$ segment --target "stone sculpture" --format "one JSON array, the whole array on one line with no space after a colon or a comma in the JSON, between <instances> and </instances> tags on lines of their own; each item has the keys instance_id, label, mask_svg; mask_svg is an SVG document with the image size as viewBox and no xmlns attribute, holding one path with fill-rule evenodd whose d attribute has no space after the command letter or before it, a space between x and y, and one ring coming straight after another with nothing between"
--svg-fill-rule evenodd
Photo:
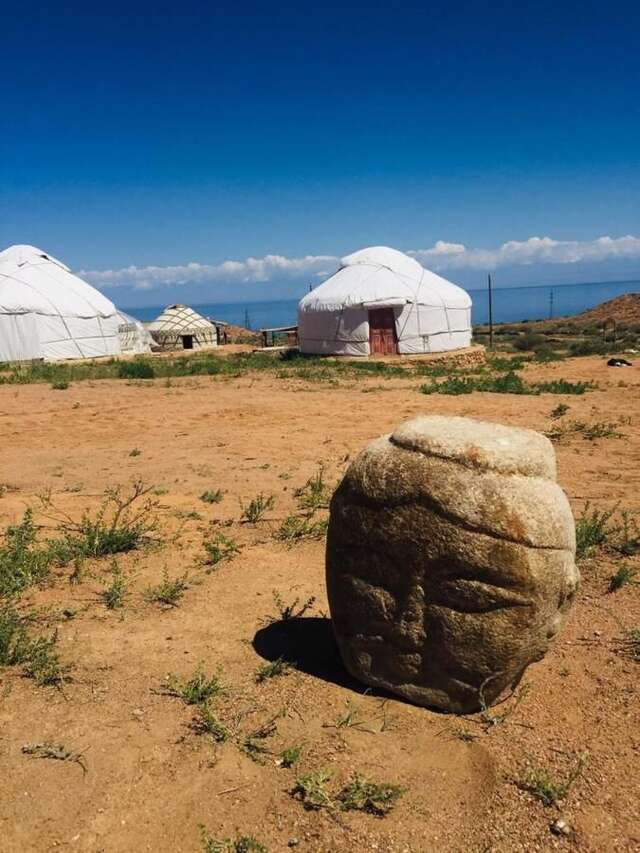
<instances>
[{"instance_id":1,"label":"stone sculpture","mask_svg":"<svg viewBox=\"0 0 640 853\"><path fill-rule=\"evenodd\" d=\"M416 703L460 714L490 706L515 688L528 664L541 659L562 625L580 579L575 563L575 527L568 501L556 481L555 454L549 439L533 431L457 417L429 416L405 422L392 434L373 441L353 462L332 498L326 560L328 596L335 634L345 665L351 674L367 684L390 690Z\"/></svg>"}]
</instances>

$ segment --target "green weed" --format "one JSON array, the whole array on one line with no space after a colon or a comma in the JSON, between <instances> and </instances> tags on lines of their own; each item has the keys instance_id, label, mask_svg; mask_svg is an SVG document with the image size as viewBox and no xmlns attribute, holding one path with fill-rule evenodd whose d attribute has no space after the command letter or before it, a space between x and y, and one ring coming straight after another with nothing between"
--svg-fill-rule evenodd
<instances>
[{"instance_id":1,"label":"green weed","mask_svg":"<svg viewBox=\"0 0 640 853\"><path fill-rule=\"evenodd\" d=\"M52 390L66 390L70 387L68 382L65 380L58 380L51 383Z\"/></svg>"},{"instance_id":2,"label":"green weed","mask_svg":"<svg viewBox=\"0 0 640 853\"><path fill-rule=\"evenodd\" d=\"M298 500L299 508L314 511L321 508L327 508L330 495L330 491L324 480L325 467L321 463L315 475L309 478L304 486L295 490L294 495Z\"/></svg>"},{"instance_id":3,"label":"green weed","mask_svg":"<svg viewBox=\"0 0 640 853\"><path fill-rule=\"evenodd\" d=\"M349 811L356 810L372 814L379 817L384 817L394 808L397 802L405 792L400 786L388 783L376 783L366 780L356 772L352 778L337 795L336 799L342 810Z\"/></svg>"},{"instance_id":4,"label":"green weed","mask_svg":"<svg viewBox=\"0 0 640 853\"><path fill-rule=\"evenodd\" d=\"M168 676L164 692L168 695L179 698L188 705L197 705L201 708L211 699L223 693L224 688L220 680L220 673L209 677L204 672L202 668L198 667L190 678L184 681L172 673Z\"/></svg>"},{"instance_id":5,"label":"green weed","mask_svg":"<svg viewBox=\"0 0 640 853\"><path fill-rule=\"evenodd\" d=\"M320 539L325 536L328 526L328 520L324 519L315 521L308 517L301 517L292 515L285 518L274 535L275 539L291 544L304 539Z\"/></svg>"},{"instance_id":6,"label":"green weed","mask_svg":"<svg viewBox=\"0 0 640 853\"><path fill-rule=\"evenodd\" d=\"M286 661L281 656L274 661L260 665L256 670L256 682L261 683L269 679L279 676L288 674L294 667L294 665Z\"/></svg>"},{"instance_id":7,"label":"green weed","mask_svg":"<svg viewBox=\"0 0 640 853\"><path fill-rule=\"evenodd\" d=\"M595 548L603 545L614 530L609 523L617 508L601 511L596 509L591 511L587 502L581 515L576 522L576 558L581 559L590 555Z\"/></svg>"},{"instance_id":8,"label":"green weed","mask_svg":"<svg viewBox=\"0 0 640 853\"><path fill-rule=\"evenodd\" d=\"M181 577L170 579L166 570L163 572L163 579L161 583L156 586L148 588L146 592L146 597L148 601L158 603L167 607L177 607L185 592L189 588L188 577L186 574Z\"/></svg>"},{"instance_id":9,"label":"green weed","mask_svg":"<svg viewBox=\"0 0 640 853\"><path fill-rule=\"evenodd\" d=\"M274 589L273 594L274 603L276 607L278 615L273 621L285 621L300 618L314 605L316 600L315 596L311 596L304 602L300 604L300 600L297 596L291 604L286 605L279 592Z\"/></svg>"},{"instance_id":10,"label":"green weed","mask_svg":"<svg viewBox=\"0 0 640 853\"><path fill-rule=\"evenodd\" d=\"M117 377L127 379L151 379L155 377L156 373L153 365L150 361L142 359L136 359L129 361L124 361L119 363L117 369Z\"/></svg>"},{"instance_id":11,"label":"green weed","mask_svg":"<svg viewBox=\"0 0 640 853\"><path fill-rule=\"evenodd\" d=\"M624 586L630 583L636 583L635 578L638 571L627 566L621 566L610 578L608 589L609 594L615 592Z\"/></svg>"},{"instance_id":12,"label":"green weed","mask_svg":"<svg viewBox=\"0 0 640 853\"><path fill-rule=\"evenodd\" d=\"M327 786L332 777L332 771L327 769L322 769L299 777L291 791L291 795L302 803L305 809L318 811L323 808L333 808L334 802L327 788Z\"/></svg>"},{"instance_id":13,"label":"green weed","mask_svg":"<svg viewBox=\"0 0 640 853\"><path fill-rule=\"evenodd\" d=\"M525 778L517 783L520 788L533 796L546 806L554 806L565 800L574 784L582 772L586 760L582 756L565 780L559 780L555 778L545 769L538 769L530 771Z\"/></svg>"},{"instance_id":14,"label":"green weed","mask_svg":"<svg viewBox=\"0 0 640 853\"><path fill-rule=\"evenodd\" d=\"M262 520L265 513L272 509L275 501L274 495L265 496L263 493L258 493L246 506L242 505L241 521L246 523L255 524Z\"/></svg>"},{"instance_id":15,"label":"green weed","mask_svg":"<svg viewBox=\"0 0 640 853\"><path fill-rule=\"evenodd\" d=\"M211 540L203 542L206 553L205 565L215 566L222 562L231 560L234 556L240 552L240 548L234 540L223 535L225 534L219 533Z\"/></svg>"},{"instance_id":16,"label":"green weed","mask_svg":"<svg viewBox=\"0 0 640 853\"><path fill-rule=\"evenodd\" d=\"M191 727L193 731L200 735L208 735L215 741L219 743L225 742L229 738L229 733L227 729L220 721L216 715L205 702L199 705L191 722Z\"/></svg>"},{"instance_id":17,"label":"green weed","mask_svg":"<svg viewBox=\"0 0 640 853\"><path fill-rule=\"evenodd\" d=\"M220 488L215 490L207 490L200 495L200 500L206 503L212 504L216 503L220 503L223 499L224 493Z\"/></svg>"},{"instance_id":18,"label":"green weed","mask_svg":"<svg viewBox=\"0 0 640 853\"><path fill-rule=\"evenodd\" d=\"M118 609L124 606L124 602L127 592L127 583L125 578L120 571L115 562L112 567L112 579L110 584L101 591L101 597L106 607L111 610Z\"/></svg>"},{"instance_id":19,"label":"green weed","mask_svg":"<svg viewBox=\"0 0 640 853\"><path fill-rule=\"evenodd\" d=\"M276 721L280 715L279 713L264 724L246 735L241 742L240 749L253 761L260 764L264 763L265 756L271 754L271 750L265 745L264 741L274 736L277 731Z\"/></svg>"},{"instance_id":20,"label":"green weed","mask_svg":"<svg viewBox=\"0 0 640 853\"><path fill-rule=\"evenodd\" d=\"M234 839L228 838L221 840L214 839L208 832L204 826L200 826L201 837L201 841L204 853L268 853L267 848L252 836L239 836Z\"/></svg>"},{"instance_id":21,"label":"green weed","mask_svg":"<svg viewBox=\"0 0 640 853\"><path fill-rule=\"evenodd\" d=\"M280 754L280 756L277 762L278 766L289 769L297 763L300 757L302 750L302 745L295 745L297 746L286 747Z\"/></svg>"}]
</instances>

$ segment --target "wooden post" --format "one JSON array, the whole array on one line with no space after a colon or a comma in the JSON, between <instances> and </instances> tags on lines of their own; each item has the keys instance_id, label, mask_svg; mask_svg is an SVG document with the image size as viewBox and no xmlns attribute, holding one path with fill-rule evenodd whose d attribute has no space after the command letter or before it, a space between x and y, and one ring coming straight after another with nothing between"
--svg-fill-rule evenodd
<instances>
[{"instance_id":1,"label":"wooden post","mask_svg":"<svg viewBox=\"0 0 640 853\"><path fill-rule=\"evenodd\" d=\"M489 348L493 350L493 323L492 300L492 281L491 274L488 274L488 296L489 318Z\"/></svg>"}]
</instances>

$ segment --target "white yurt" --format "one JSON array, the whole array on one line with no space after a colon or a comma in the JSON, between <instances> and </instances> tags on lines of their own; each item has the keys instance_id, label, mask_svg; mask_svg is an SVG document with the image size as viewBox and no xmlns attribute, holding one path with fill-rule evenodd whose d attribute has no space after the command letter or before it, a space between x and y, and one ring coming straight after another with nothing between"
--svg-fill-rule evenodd
<instances>
[{"instance_id":1,"label":"white yurt","mask_svg":"<svg viewBox=\"0 0 640 853\"><path fill-rule=\"evenodd\" d=\"M120 346L122 353L133 353L137 354L150 352L154 343L153 339L150 334L141 321L126 313L120 310L117 312L119 321L118 331L120 342Z\"/></svg>"},{"instance_id":2,"label":"white yurt","mask_svg":"<svg viewBox=\"0 0 640 853\"><path fill-rule=\"evenodd\" d=\"M148 326L148 330L159 348L166 350L210 348L217 346L217 331L215 325L188 306L180 304L168 305L159 317Z\"/></svg>"},{"instance_id":3,"label":"white yurt","mask_svg":"<svg viewBox=\"0 0 640 853\"><path fill-rule=\"evenodd\" d=\"M114 304L90 285L75 275L61 262L37 248L27 245L17 245L0 252L0 362L38 359L55 360L120 354L120 345L118 333L119 319Z\"/></svg>"},{"instance_id":4,"label":"white yurt","mask_svg":"<svg viewBox=\"0 0 640 853\"><path fill-rule=\"evenodd\" d=\"M372 247L360 250L343 258L338 271L300 300L298 307L298 337L301 352L311 354L333 354L355 356L365 356L377 354L413 354L448 351L469 346L471 338L471 299L466 291L423 267L412 257L388 247Z\"/></svg>"}]
</instances>

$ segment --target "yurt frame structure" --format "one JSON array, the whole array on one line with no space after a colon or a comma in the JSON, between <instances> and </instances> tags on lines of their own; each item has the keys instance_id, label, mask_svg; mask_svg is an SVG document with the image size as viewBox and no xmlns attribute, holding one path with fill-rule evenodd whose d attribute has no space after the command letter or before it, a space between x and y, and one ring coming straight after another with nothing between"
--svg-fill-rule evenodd
<instances>
[{"instance_id":1,"label":"yurt frame structure","mask_svg":"<svg viewBox=\"0 0 640 853\"><path fill-rule=\"evenodd\" d=\"M160 316L147 327L150 334L161 350L169 350L215 348L218 344L218 338L216 326L191 308L182 304L174 304L166 307Z\"/></svg>"}]
</instances>

